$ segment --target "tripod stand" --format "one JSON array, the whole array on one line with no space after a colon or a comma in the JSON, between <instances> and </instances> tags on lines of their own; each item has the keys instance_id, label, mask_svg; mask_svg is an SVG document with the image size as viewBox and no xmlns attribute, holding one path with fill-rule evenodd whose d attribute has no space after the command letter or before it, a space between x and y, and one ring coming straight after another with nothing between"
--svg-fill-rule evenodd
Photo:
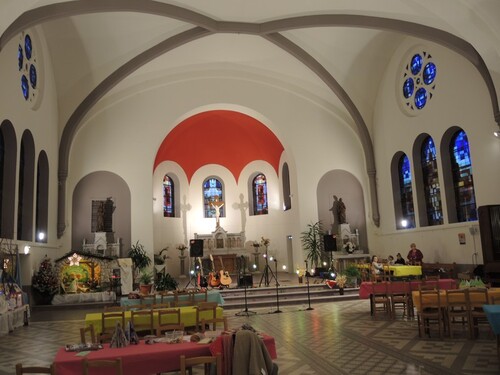
<instances>
[{"instance_id":1,"label":"tripod stand","mask_svg":"<svg viewBox=\"0 0 500 375\"><path fill-rule=\"evenodd\" d=\"M335 279L336 273L335 267L333 265L333 253L334 252L330 251L330 266L328 270L328 278L331 279Z\"/></svg>"},{"instance_id":2,"label":"tripod stand","mask_svg":"<svg viewBox=\"0 0 500 375\"><path fill-rule=\"evenodd\" d=\"M279 288L278 290L279 284L277 278L275 277L276 284L275 289L276 287L276 294L277 310L273 312L275 313L279 313L283 312L279 309ZM274 258L275 265L276 275L277 273L277 260L278 259Z\"/></svg>"},{"instance_id":3,"label":"tripod stand","mask_svg":"<svg viewBox=\"0 0 500 375\"><path fill-rule=\"evenodd\" d=\"M194 288L198 288L196 277L196 273L193 268L190 272L191 276L188 282L185 286L184 289L188 289L187 288L189 285L193 284ZM194 261L192 257L191 258L191 264L194 264Z\"/></svg>"},{"instance_id":4,"label":"tripod stand","mask_svg":"<svg viewBox=\"0 0 500 375\"><path fill-rule=\"evenodd\" d=\"M247 284L248 279L245 279L245 275L246 263L245 258L242 254L241 259L243 265L238 271L238 281L244 280L243 281L244 288L245 304L245 310L239 311L241 312L234 314L237 316L248 316L258 314L254 311L252 311L248 310L247 292L248 282ZM241 270L243 267L243 279L241 276Z\"/></svg>"},{"instance_id":5,"label":"tripod stand","mask_svg":"<svg viewBox=\"0 0 500 375\"><path fill-rule=\"evenodd\" d=\"M264 255L266 265L259 284L260 288L263 280L264 282L266 287L268 287L270 283L270 281L274 278L278 286L279 286L278 282L274 273L269 265L268 258L268 250L266 245L266 251ZM269 274L270 272L271 276L270 278Z\"/></svg>"}]
</instances>

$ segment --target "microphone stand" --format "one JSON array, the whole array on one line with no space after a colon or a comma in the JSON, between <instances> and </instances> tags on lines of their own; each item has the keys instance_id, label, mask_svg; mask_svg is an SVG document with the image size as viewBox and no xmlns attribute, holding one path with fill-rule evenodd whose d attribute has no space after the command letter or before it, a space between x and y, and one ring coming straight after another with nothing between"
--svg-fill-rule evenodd
<instances>
[{"instance_id":1,"label":"microphone stand","mask_svg":"<svg viewBox=\"0 0 500 375\"><path fill-rule=\"evenodd\" d=\"M282 312L279 308L279 291L278 289L279 285L277 277L277 260L278 259L274 258L275 266L275 272L276 290L276 294L277 310L273 312L276 313L282 313Z\"/></svg>"},{"instance_id":2,"label":"microphone stand","mask_svg":"<svg viewBox=\"0 0 500 375\"><path fill-rule=\"evenodd\" d=\"M313 310L315 309L311 307L310 291L309 282L309 274L310 276L308 269L308 262L309 261L305 260L306 266L306 273L305 271L306 277L307 292L308 302L308 308L305 309L306 311Z\"/></svg>"}]
</instances>

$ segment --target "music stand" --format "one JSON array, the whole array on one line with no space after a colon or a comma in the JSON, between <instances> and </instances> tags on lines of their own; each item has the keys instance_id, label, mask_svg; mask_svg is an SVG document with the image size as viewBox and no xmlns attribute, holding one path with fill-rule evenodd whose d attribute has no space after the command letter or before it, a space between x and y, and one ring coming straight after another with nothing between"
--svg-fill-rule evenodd
<instances>
[{"instance_id":1,"label":"music stand","mask_svg":"<svg viewBox=\"0 0 500 375\"><path fill-rule=\"evenodd\" d=\"M259 286L260 288L263 280L265 282L265 286L268 287L270 283L270 281L274 278L277 284L279 285L275 275L274 274L268 262L268 249L266 245L266 250L264 256L266 265L260 281ZM269 278L269 273L271 273L271 278Z\"/></svg>"},{"instance_id":2,"label":"music stand","mask_svg":"<svg viewBox=\"0 0 500 375\"><path fill-rule=\"evenodd\" d=\"M279 308L279 289L278 291L279 284L277 278L275 277L276 284L275 289L276 287L276 294L277 310L273 312L276 313L282 313L282 312ZM277 260L278 259L274 258L275 266L275 270L277 275Z\"/></svg>"},{"instance_id":3,"label":"music stand","mask_svg":"<svg viewBox=\"0 0 500 375\"><path fill-rule=\"evenodd\" d=\"M307 290L308 304L308 308L304 309L307 311L312 310L314 310L311 306L310 292L309 277L310 275L308 269L308 262L309 261L305 260L306 266L306 271L305 271Z\"/></svg>"}]
</instances>

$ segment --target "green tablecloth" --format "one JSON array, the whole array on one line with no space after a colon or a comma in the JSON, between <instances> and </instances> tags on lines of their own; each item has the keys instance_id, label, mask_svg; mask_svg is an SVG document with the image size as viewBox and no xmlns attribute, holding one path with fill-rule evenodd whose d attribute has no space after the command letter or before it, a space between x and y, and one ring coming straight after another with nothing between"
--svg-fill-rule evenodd
<instances>
[{"instance_id":1,"label":"green tablecloth","mask_svg":"<svg viewBox=\"0 0 500 375\"><path fill-rule=\"evenodd\" d=\"M153 303L153 298L148 298L143 301L139 299L130 299L127 297L122 297L120 300L120 306L130 307L144 303L145 304L149 304ZM215 302L219 305L224 305L224 300L221 294L218 290L210 290L207 294L207 302ZM166 302L173 302L174 300L173 294L168 296L164 296L163 301ZM188 299L188 295L180 295L178 299L182 301ZM154 303L160 303L161 300L161 296L157 295Z\"/></svg>"}]
</instances>

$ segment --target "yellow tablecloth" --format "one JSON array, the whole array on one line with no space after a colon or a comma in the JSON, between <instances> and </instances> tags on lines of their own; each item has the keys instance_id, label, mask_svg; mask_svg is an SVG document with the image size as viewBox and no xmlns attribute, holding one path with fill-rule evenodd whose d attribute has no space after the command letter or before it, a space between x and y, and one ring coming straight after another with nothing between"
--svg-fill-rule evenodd
<instances>
[{"instance_id":1,"label":"yellow tablecloth","mask_svg":"<svg viewBox=\"0 0 500 375\"><path fill-rule=\"evenodd\" d=\"M184 307L180 307L181 313L181 321L186 327L196 326L196 308L192 306L188 306ZM86 326L92 324L96 333L100 333L102 330L102 313L90 313L86 314L85 323ZM200 314L200 318L204 318L208 319L212 318L211 311L202 311ZM217 318L223 318L223 307L217 307L216 314ZM126 322L130 321L131 317L131 311L125 311L125 320ZM154 311L154 327L156 328L158 325L158 313ZM171 322L170 320L162 317L162 322L167 324L170 323L175 323L173 316ZM141 317L136 320L140 323L147 323L147 317Z\"/></svg>"},{"instance_id":2,"label":"yellow tablecloth","mask_svg":"<svg viewBox=\"0 0 500 375\"><path fill-rule=\"evenodd\" d=\"M493 297L496 299L500 298L500 288L489 288L488 291L488 297L490 304ZM419 299L420 291L413 291L412 293L413 303L418 312L420 310L420 297ZM442 306L445 307L447 306L446 295L446 290L440 290L440 301ZM437 302L435 296L429 295L425 295L424 300L424 302L428 303ZM475 302L472 299L473 295L471 293L471 302Z\"/></svg>"},{"instance_id":3,"label":"yellow tablecloth","mask_svg":"<svg viewBox=\"0 0 500 375\"><path fill-rule=\"evenodd\" d=\"M422 274L422 267L420 266L414 266L401 265L397 266L389 266L389 269L394 277L416 276L421 276Z\"/></svg>"}]
</instances>

